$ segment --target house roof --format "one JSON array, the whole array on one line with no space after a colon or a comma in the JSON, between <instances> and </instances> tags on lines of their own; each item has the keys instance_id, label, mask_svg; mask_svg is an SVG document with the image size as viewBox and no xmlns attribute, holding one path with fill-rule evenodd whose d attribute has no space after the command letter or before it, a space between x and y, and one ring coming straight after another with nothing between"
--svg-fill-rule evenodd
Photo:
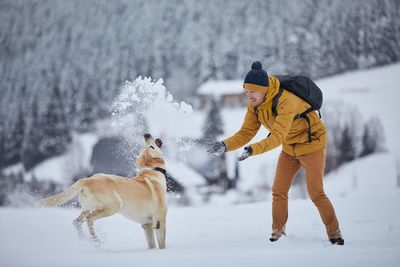
<instances>
[{"instance_id":1,"label":"house roof","mask_svg":"<svg viewBox=\"0 0 400 267\"><path fill-rule=\"evenodd\" d=\"M194 187L202 185L205 185L206 181L204 177L196 171L188 166L187 164L182 163L172 160L167 160L166 164L167 166L168 171L172 176L175 179L185 187Z\"/></svg>"},{"instance_id":2,"label":"house roof","mask_svg":"<svg viewBox=\"0 0 400 267\"><path fill-rule=\"evenodd\" d=\"M243 92L243 80L222 80L218 81L208 81L204 83L199 87L197 91L198 95L212 95L215 97L219 97L223 95L232 94L242 94Z\"/></svg>"}]
</instances>

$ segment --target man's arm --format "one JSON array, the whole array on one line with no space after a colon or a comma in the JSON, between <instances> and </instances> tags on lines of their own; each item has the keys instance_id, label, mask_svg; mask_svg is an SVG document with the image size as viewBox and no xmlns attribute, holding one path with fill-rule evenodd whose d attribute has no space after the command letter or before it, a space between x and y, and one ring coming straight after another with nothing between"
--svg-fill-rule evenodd
<instances>
[{"instance_id":1,"label":"man's arm","mask_svg":"<svg viewBox=\"0 0 400 267\"><path fill-rule=\"evenodd\" d=\"M261 123L259 122L253 106L252 105L248 105L247 112L240 130L237 132L232 136L222 141L226 145L227 151L232 151L237 149L245 145L255 136L259 129L261 125Z\"/></svg>"},{"instance_id":2,"label":"man's arm","mask_svg":"<svg viewBox=\"0 0 400 267\"><path fill-rule=\"evenodd\" d=\"M273 124L270 131L270 135L264 139L259 142L252 144L251 147L252 152L251 155L255 155L259 154L264 153L277 147L282 144L286 137L289 131L295 115L294 112L296 105L295 101L293 99L282 99L282 102L278 104L277 111L278 115L277 115Z\"/></svg>"}]
</instances>

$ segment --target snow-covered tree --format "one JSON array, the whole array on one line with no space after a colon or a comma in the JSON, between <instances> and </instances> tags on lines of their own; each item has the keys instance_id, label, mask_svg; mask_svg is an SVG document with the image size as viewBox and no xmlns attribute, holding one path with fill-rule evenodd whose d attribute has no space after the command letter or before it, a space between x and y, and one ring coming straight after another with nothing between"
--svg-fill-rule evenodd
<instances>
[{"instance_id":1,"label":"snow-covered tree","mask_svg":"<svg viewBox=\"0 0 400 267\"><path fill-rule=\"evenodd\" d=\"M51 93L51 97L40 123L42 133L43 133L41 142L39 145L39 150L42 155L47 158L53 156L58 155L64 152L68 143L71 141L71 137L70 130L67 126L60 93L59 89L56 87L54 87Z\"/></svg>"},{"instance_id":2,"label":"snow-covered tree","mask_svg":"<svg viewBox=\"0 0 400 267\"><path fill-rule=\"evenodd\" d=\"M80 121L78 125L78 130L82 132L86 132L91 130L94 122L98 117L96 113L96 105L97 103L96 98L92 93L91 89L88 89L83 92L83 96L84 100L82 102L82 106L80 111L81 115L80 117Z\"/></svg>"},{"instance_id":3,"label":"snow-covered tree","mask_svg":"<svg viewBox=\"0 0 400 267\"><path fill-rule=\"evenodd\" d=\"M383 149L385 141L384 134L384 129L381 122L378 117L375 117L371 119L364 125L364 129L362 139L362 149L360 155L360 157L367 156L367 155L375 153Z\"/></svg>"},{"instance_id":4,"label":"snow-covered tree","mask_svg":"<svg viewBox=\"0 0 400 267\"><path fill-rule=\"evenodd\" d=\"M220 105L218 101L214 99L213 100L211 106L208 112L208 114L204 123L203 130L204 128L203 137L204 139L210 141L215 141L218 137L219 135L223 134L223 123L220 111Z\"/></svg>"},{"instance_id":5,"label":"snow-covered tree","mask_svg":"<svg viewBox=\"0 0 400 267\"><path fill-rule=\"evenodd\" d=\"M5 146L5 136L4 123L0 121L0 169L1 171L2 167L6 166L5 157L4 158Z\"/></svg>"},{"instance_id":6,"label":"snow-covered tree","mask_svg":"<svg viewBox=\"0 0 400 267\"><path fill-rule=\"evenodd\" d=\"M29 170L44 159L47 158L42 154L41 154L38 148L39 144L43 141L43 137L42 130L39 119L37 98L36 97L32 103L32 107L30 115L31 118L30 123L27 128L28 128L26 132L22 148L22 162L26 170Z\"/></svg>"},{"instance_id":7,"label":"snow-covered tree","mask_svg":"<svg viewBox=\"0 0 400 267\"><path fill-rule=\"evenodd\" d=\"M348 125L346 125L343 130L342 135L341 141L339 147L340 154L339 155L338 160L338 164L340 165L344 163L349 162L355 159L356 157L356 153L354 145L354 139L351 137L353 136Z\"/></svg>"},{"instance_id":8,"label":"snow-covered tree","mask_svg":"<svg viewBox=\"0 0 400 267\"><path fill-rule=\"evenodd\" d=\"M24 135L26 122L24 116L21 106L19 106L18 113L16 118L16 122L12 126L12 131L5 134L4 153L4 160L7 165L18 163L21 159L21 154L22 146Z\"/></svg>"},{"instance_id":9,"label":"snow-covered tree","mask_svg":"<svg viewBox=\"0 0 400 267\"><path fill-rule=\"evenodd\" d=\"M206 142L211 142L216 141L221 134L223 134L223 123L220 111L219 103L217 100L213 99L212 103L205 121L203 127L204 131L203 133L203 137ZM205 173L206 176L209 180L216 181L219 186L225 191L229 188L232 183L229 180L227 174L226 158L225 153L216 159L210 159L207 165L207 169Z\"/></svg>"}]
</instances>

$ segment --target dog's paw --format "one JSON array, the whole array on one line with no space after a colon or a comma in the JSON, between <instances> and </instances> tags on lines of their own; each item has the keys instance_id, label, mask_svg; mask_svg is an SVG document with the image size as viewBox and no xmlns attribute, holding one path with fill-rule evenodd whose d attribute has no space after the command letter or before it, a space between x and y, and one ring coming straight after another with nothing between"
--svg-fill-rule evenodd
<instances>
[{"instance_id":1,"label":"dog's paw","mask_svg":"<svg viewBox=\"0 0 400 267\"><path fill-rule=\"evenodd\" d=\"M93 244L96 248L100 248L102 244L102 243L99 237L97 236L91 239L91 240Z\"/></svg>"}]
</instances>

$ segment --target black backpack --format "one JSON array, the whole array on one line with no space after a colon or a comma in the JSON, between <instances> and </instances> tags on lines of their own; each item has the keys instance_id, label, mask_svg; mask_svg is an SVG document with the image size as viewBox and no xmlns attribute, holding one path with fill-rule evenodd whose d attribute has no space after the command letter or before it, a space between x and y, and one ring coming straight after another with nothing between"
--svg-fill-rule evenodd
<instances>
[{"instance_id":1,"label":"black backpack","mask_svg":"<svg viewBox=\"0 0 400 267\"><path fill-rule=\"evenodd\" d=\"M278 94L274 97L272 105L272 111L275 116L277 116L277 110L276 110L279 98L281 95L284 89L294 94L308 103L312 106L303 112L299 114L295 115L294 119L298 119L303 118L307 121L309 127L308 134L308 142L311 143L311 127L309 118L307 114L313 111L318 111L319 116L321 117L320 111L319 111L322 105L323 99L322 91L309 77L301 75L296 76L282 75L278 75L274 76L280 81L280 86Z\"/></svg>"}]
</instances>

